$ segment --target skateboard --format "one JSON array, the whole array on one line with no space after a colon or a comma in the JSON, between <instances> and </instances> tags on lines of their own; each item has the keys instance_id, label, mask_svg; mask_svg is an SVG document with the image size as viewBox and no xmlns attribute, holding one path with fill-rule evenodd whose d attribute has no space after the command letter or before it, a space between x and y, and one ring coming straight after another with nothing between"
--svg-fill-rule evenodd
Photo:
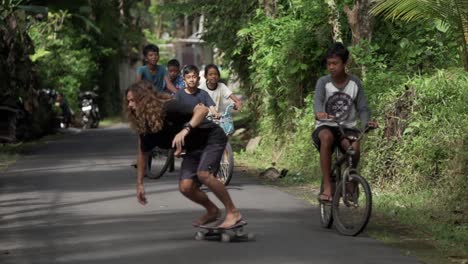
<instances>
[{"instance_id":1,"label":"skateboard","mask_svg":"<svg viewBox=\"0 0 468 264\"><path fill-rule=\"evenodd\" d=\"M246 232L242 229L248 223L244 221L241 221L229 229L223 229L217 228L217 224L211 226L205 225L201 225L197 227L205 230L203 231L198 231L195 236L195 240L209 240L225 242L233 242L254 241L256 236L252 233Z\"/></svg>"}]
</instances>

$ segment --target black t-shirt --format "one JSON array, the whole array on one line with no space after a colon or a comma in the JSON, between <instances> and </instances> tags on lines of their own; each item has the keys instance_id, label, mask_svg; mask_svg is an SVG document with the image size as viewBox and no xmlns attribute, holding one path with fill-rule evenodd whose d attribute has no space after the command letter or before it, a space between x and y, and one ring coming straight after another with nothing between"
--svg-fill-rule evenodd
<instances>
[{"instance_id":1,"label":"black t-shirt","mask_svg":"<svg viewBox=\"0 0 468 264\"><path fill-rule=\"evenodd\" d=\"M155 146L162 148L168 149L172 147L172 142L176 134L180 132L183 128L184 124L191 120L193 113L193 107L175 100L171 100L166 103L164 109L166 113L164 120L164 124L162 129L155 133L150 133L140 134L140 147L143 152L150 152ZM185 139L185 144L184 148L187 150L199 149L210 144L224 144L227 142L227 138L223 130L216 124L204 118L200 125L192 129Z\"/></svg>"},{"instance_id":2,"label":"black t-shirt","mask_svg":"<svg viewBox=\"0 0 468 264\"><path fill-rule=\"evenodd\" d=\"M186 89L181 89L176 93L175 98L176 100L181 102L185 104L196 106L197 104L201 103L207 107L215 106L215 104L213 100L208 93L204 90L197 88L197 89L194 94L189 94L184 90Z\"/></svg>"}]
</instances>

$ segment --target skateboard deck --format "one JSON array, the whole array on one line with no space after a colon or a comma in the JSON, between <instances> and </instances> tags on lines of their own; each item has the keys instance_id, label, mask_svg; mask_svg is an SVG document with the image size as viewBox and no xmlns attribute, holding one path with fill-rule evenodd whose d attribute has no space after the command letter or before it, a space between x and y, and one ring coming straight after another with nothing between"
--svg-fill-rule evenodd
<instances>
[{"instance_id":1,"label":"skateboard deck","mask_svg":"<svg viewBox=\"0 0 468 264\"><path fill-rule=\"evenodd\" d=\"M255 240L255 235L249 232L245 232L243 227L248 223L244 221L240 221L229 229L219 228L217 227L218 223L211 225L201 225L197 227L203 229L203 231L198 231L195 236L195 240L209 240L225 242L234 242L251 241Z\"/></svg>"}]
</instances>

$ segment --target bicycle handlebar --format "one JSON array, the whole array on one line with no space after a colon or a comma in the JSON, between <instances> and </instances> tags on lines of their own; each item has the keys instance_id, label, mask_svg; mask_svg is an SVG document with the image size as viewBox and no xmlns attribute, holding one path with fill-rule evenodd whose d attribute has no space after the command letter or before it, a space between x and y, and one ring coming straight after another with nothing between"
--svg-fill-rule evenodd
<instances>
[{"instance_id":1,"label":"bicycle handlebar","mask_svg":"<svg viewBox=\"0 0 468 264\"><path fill-rule=\"evenodd\" d=\"M318 119L318 121L328 122L332 122L337 124L340 129L344 127L343 123L345 122L334 119L331 119L327 118L329 119ZM361 133L365 133L369 132L369 131L377 128L378 127L373 127L366 125L366 126L363 132L360 128L354 128L360 131Z\"/></svg>"},{"instance_id":2,"label":"bicycle handlebar","mask_svg":"<svg viewBox=\"0 0 468 264\"><path fill-rule=\"evenodd\" d=\"M359 137L355 138L356 137L349 138L349 137L347 138L353 141L360 141L365 133L367 133L372 130L378 128L376 127L371 127L367 125L366 126L363 132L360 128L354 128L360 132L360 133ZM329 119L318 119L318 121L328 122L332 122L337 124L340 131L343 136L345 135L344 128L346 127L342 124L345 122L335 119L331 119L327 118Z\"/></svg>"}]
</instances>

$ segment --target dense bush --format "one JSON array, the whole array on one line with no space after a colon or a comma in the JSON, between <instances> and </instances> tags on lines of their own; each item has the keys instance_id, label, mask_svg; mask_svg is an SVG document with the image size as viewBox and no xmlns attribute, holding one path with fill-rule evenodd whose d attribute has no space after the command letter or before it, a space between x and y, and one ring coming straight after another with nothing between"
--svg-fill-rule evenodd
<instances>
[{"instance_id":1,"label":"dense bush","mask_svg":"<svg viewBox=\"0 0 468 264\"><path fill-rule=\"evenodd\" d=\"M415 192L425 189L432 189L445 193L440 200L453 201L460 199L467 187L466 176L466 154L467 150L466 141L466 129L468 125L468 114L465 103L468 96L468 74L460 70L447 71L438 71L434 76L422 76L413 78L404 85L397 85L392 87L378 97L375 105L381 111L378 116L380 123L385 126L366 142L365 155L362 166L364 174L369 176L383 187L394 188L398 191L408 193ZM397 123L391 121L405 117ZM401 108L396 113L395 108ZM446 189L452 190L447 194ZM394 128L399 125L399 129Z\"/></svg>"},{"instance_id":2,"label":"dense bush","mask_svg":"<svg viewBox=\"0 0 468 264\"><path fill-rule=\"evenodd\" d=\"M324 50L328 44L327 32L329 32L329 26L322 23L326 18L325 4L309 3L305 7L294 12L287 12L283 16L276 18L269 17L260 12L249 26L239 31L238 35L244 39L244 45L251 44L253 53L249 56L250 66L250 78L253 84L251 92L257 97L261 107L262 115L272 117L276 128L286 128L292 123L291 115L295 107L304 107L304 98L314 90L315 82L322 73L321 60Z\"/></svg>"}]
</instances>

